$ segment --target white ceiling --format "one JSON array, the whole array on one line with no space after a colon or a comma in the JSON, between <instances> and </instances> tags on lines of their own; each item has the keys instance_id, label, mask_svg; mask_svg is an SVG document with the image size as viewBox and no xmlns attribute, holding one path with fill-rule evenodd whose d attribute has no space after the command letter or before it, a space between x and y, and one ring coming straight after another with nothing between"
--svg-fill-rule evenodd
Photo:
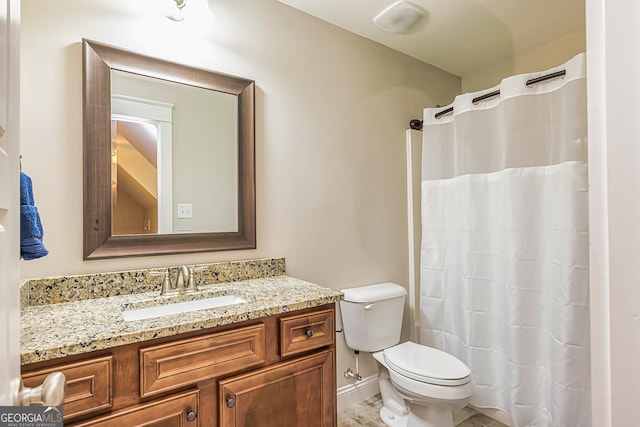
<instances>
[{"instance_id":1,"label":"white ceiling","mask_svg":"<svg viewBox=\"0 0 640 427\"><path fill-rule=\"evenodd\" d=\"M373 22L373 17L397 0L278 0L283 3L357 34L402 52L452 73L461 76L500 60L512 58L517 54L584 29L585 25L585 0L408 0L428 12L426 16L409 34L394 34L378 28Z\"/></svg>"}]
</instances>

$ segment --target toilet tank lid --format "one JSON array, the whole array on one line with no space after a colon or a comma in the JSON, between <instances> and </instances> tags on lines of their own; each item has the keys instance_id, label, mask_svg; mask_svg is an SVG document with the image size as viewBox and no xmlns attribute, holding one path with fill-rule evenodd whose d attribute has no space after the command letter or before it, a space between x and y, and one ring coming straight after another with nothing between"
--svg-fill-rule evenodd
<instances>
[{"instance_id":1,"label":"toilet tank lid","mask_svg":"<svg viewBox=\"0 0 640 427\"><path fill-rule=\"evenodd\" d=\"M390 282L382 283L340 290L344 295L344 301L359 303L367 303L395 298L407 295L407 292L405 288L398 284Z\"/></svg>"}]
</instances>

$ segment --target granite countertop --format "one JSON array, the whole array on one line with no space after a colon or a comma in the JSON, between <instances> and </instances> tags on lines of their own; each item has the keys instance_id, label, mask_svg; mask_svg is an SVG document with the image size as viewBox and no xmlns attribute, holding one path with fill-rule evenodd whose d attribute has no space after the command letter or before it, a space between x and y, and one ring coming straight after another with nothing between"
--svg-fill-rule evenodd
<instances>
[{"instance_id":1,"label":"granite countertop","mask_svg":"<svg viewBox=\"0 0 640 427\"><path fill-rule=\"evenodd\" d=\"M201 286L198 295L186 294L178 296L159 296L157 291L28 307L21 311L21 364L27 364L129 344L234 323L336 302L343 298L342 292L284 275L278 276ZM122 311L192 299L236 295L246 299L246 303L232 305L137 321L124 321Z\"/></svg>"}]
</instances>

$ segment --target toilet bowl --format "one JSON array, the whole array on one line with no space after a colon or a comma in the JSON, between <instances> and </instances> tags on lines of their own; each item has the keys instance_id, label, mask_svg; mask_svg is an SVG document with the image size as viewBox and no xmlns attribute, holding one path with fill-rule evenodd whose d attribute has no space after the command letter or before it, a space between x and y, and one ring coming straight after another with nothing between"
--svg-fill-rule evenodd
<instances>
[{"instance_id":1,"label":"toilet bowl","mask_svg":"<svg viewBox=\"0 0 640 427\"><path fill-rule=\"evenodd\" d=\"M380 417L386 425L397 427L453 427L452 411L464 407L469 403L473 390L469 368L455 357L439 350L408 341L373 354L378 364L379 374L378 378L383 401L383 407L380 412Z\"/></svg>"},{"instance_id":2,"label":"toilet bowl","mask_svg":"<svg viewBox=\"0 0 640 427\"><path fill-rule=\"evenodd\" d=\"M446 352L409 341L399 344L401 324L406 291L402 286L392 283L383 283L341 290L345 298L340 303L346 346L356 351L371 352L378 364L378 380L383 403L379 416L385 424L392 427L453 427L452 411L468 404L473 391L470 370L464 363Z\"/></svg>"}]
</instances>

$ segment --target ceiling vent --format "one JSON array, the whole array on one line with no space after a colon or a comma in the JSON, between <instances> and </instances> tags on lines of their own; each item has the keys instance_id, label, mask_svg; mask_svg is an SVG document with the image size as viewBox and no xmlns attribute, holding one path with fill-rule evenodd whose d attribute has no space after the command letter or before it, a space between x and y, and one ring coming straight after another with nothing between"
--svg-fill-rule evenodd
<instances>
[{"instance_id":1,"label":"ceiling vent","mask_svg":"<svg viewBox=\"0 0 640 427\"><path fill-rule=\"evenodd\" d=\"M407 1L397 1L397 2L386 8L375 17L373 21L377 26L386 31L396 33L406 33L425 16L425 11L419 7Z\"/></svg>"}]
</instances>

